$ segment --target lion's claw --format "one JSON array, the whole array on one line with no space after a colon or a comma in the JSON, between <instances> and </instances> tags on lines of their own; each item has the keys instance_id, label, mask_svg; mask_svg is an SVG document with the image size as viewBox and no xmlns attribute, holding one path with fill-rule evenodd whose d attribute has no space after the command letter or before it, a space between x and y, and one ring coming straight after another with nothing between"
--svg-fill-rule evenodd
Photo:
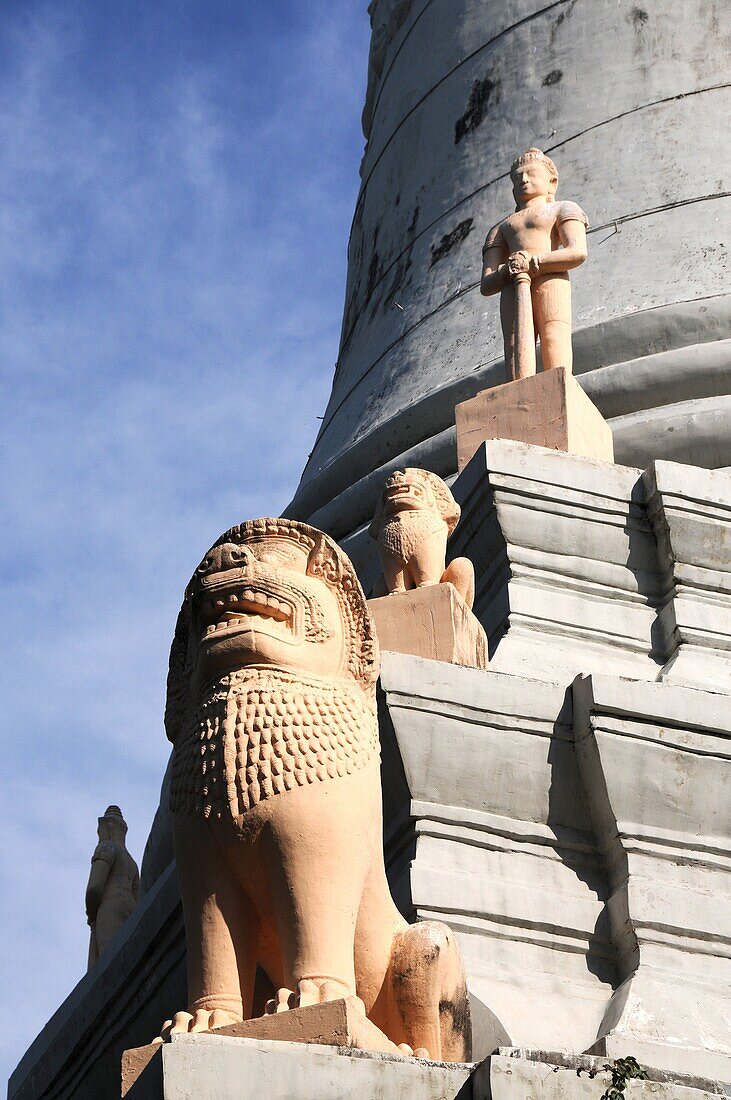
<instances>
[{"instance_id":1,"label":"lion's claw","mask_svg":"<svg viewBox=\"0 0 731 1100\"><path fill-rule=\"evenodd\" d=\"M231 1024L241 1022L242 1016L221 1008L205 1009L197 1008L193 1013L186 1011L179 1011L170 1019L165 1021L161 1029L160 1035L153 1040L154 1043L169 1042L172 1034L191 1034L205 1032Z\"/></svg>"}]
</instances>

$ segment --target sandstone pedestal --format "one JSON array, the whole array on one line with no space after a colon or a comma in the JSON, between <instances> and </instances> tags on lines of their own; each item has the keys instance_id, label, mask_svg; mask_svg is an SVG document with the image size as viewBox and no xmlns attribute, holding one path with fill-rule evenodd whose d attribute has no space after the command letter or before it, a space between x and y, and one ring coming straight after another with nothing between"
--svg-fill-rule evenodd
<instances>
[{"instance_id":1,"label":"sandstone pedestal","mask_svg":"<svg viewBox=\"0 0 731 1100\"><path fill-rule=\"evenodd\" d=\"M365 1015L354 998L347 998L260 1017L223 1027L207 1034L233 1039L248 1039L317 1045L389 1054L398 1057L403 1057L396 1046ZM160 1043L125 1050L122 1059L122 1083L121 1096L133 1098L152 1095L160 1080L160 1064L164 1052Z\"/></svg>"},{"instance_id":2,"label":"sandstone pedestal","mask_svg":"<svg viewBox=\"0 0 731 1100\"><path fill-rule=\"evenodd\" d=\"M614 461L611 429L571 373L564 368L559 368L484 390L473 398L455 406L456 419L458 470L462 471L484 441L492 439L508 439L609 462Z\"/></svg>"},{"instance_id":3,"label":"sandstone pedestal","mask_svg":"<svg viewBox=\"0 0 731 1100\"><path fill-rule=\"evenodd\" d=\"M375 623L380 646L383 651L398 652L459 665L483 669L487 667L487 640L484 630L461 596L450 583L442 583L370 600L368 606Z\"/></svg>"}]
</instances>

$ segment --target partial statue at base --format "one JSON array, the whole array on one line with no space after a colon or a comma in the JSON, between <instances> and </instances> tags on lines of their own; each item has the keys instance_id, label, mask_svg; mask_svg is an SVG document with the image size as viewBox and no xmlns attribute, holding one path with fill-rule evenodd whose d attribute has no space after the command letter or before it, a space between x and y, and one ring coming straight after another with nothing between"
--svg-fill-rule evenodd
<instances>
[{"instance_id":1,"label":"partial statue at base","mask_svg":"<svg viewBox=\"0 0 731 1100\"><path fill-rule=\"evenodd\" d=\"M330 538L305 524L281 519L260 519L230 529L210 549L187 588L171 651L165 728L174 746L170 807L186 929L189 1003L164 1024L162 1036L220 1028L265 1012L274 1016L292 1009L349 998L402 1053L426 1052L433 1058L458 1062L470 1057L470 1019L464 969L454 934L447 925L430 921L409 926L393 904L386 881L382 849L381 795L375 685L379 669L378 646L363 593L349 559ZM269 986L268 1001L261 992L262 972Z\"/></svg>"},{"instance_id":2,"label":"partial statue at base","mask_svg":"<svg viewBox=\"0 0 731 1100\"><path fill-rule=\"evenodd\" d=\"M118 806L112 804L98 820L98 842L92 857L92 864L85 897L87 920L91 930L87 969L91 969L116 934L137 906L139 898L139 876L137 864L126 848L127 825Z\"/></svg>"},{"instance_id":3,"label":"partial statue at base","mask_svg":"<svg viewBox=\"0 0 731 1100\"><path fill-rule=\"evenodd\" d=\"M416 468L393 472L386 482L369 531L377 543L383 572L382 580L368 606L375 622L380 646L384 649L479 668L487 668L487 640L483 628L471 611L475 590L474 568L468 558L457 558L446 565L447 541L459 521L460 508L445 482L432 472Z\"/></svg>"}]
</instances>

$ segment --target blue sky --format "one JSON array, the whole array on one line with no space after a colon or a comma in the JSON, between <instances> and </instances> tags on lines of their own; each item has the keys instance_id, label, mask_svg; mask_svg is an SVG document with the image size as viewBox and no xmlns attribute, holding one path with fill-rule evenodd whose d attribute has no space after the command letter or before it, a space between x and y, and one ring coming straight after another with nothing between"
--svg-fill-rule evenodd
<instances>
[{"instance_id":1,"label":"blue sky","mask_svg":"<svg viewBox=\"0 0 731 1100\"><path fill-rule=\"evenodd\" d=\"M129 823L129 849L140 860L168 751L161 720L168 649L183 587L205 548L230 523L282 510L294 491L326 402L337 352L349 229L363 144L359 121L365 83L368 40L367 0L5 0L0 7L0 359L3 409L0 460L3 744L9 776L0 805L0 911L2 918L2 987L11 1004L0 1037L3 1078L85 969L87 942L83 898L98 816L110 802L120 803Z\"/></svg>"}]
</instances>

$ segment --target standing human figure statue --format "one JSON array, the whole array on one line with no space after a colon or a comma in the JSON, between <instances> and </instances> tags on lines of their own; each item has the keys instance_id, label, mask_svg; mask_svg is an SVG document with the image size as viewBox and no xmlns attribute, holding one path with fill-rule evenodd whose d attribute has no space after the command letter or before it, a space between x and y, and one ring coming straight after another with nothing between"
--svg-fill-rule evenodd
<instances>
[{"instance_id":1,"label":"standing human figure statue","mask_svg":"<svg viewBox=\"0 0 731 1100\"><path fill-rule=\"evenodd\" d=\"M98 820L98 843L92 857L92 865L86 892L86 912L91 931L88 964L88 970L92 967L121 926L136 907L139 897L139 877L137 864L126 848L125 839L127 831L127 825L118 806L110 805Z\"/></svg>"},{"instance_id":2,"label":"standing human figure statue","mask_svg":"<svg viewBox=\"0 0 731 1100\"><path fill-rule=\"evenodd\" d=\"M571 291L568 272L583 263L587 257L586 230L589 222L582 209L573 201L555 201L558 173L554 162L538 148L530 148L513 162L510 170L517 210L489 231L484 245L481 292L485 297L500 292L507 382L536 374L536 336L540 339L543 370L562 367L572 369L571 323Z\"/></svg>"}]
</instances>

